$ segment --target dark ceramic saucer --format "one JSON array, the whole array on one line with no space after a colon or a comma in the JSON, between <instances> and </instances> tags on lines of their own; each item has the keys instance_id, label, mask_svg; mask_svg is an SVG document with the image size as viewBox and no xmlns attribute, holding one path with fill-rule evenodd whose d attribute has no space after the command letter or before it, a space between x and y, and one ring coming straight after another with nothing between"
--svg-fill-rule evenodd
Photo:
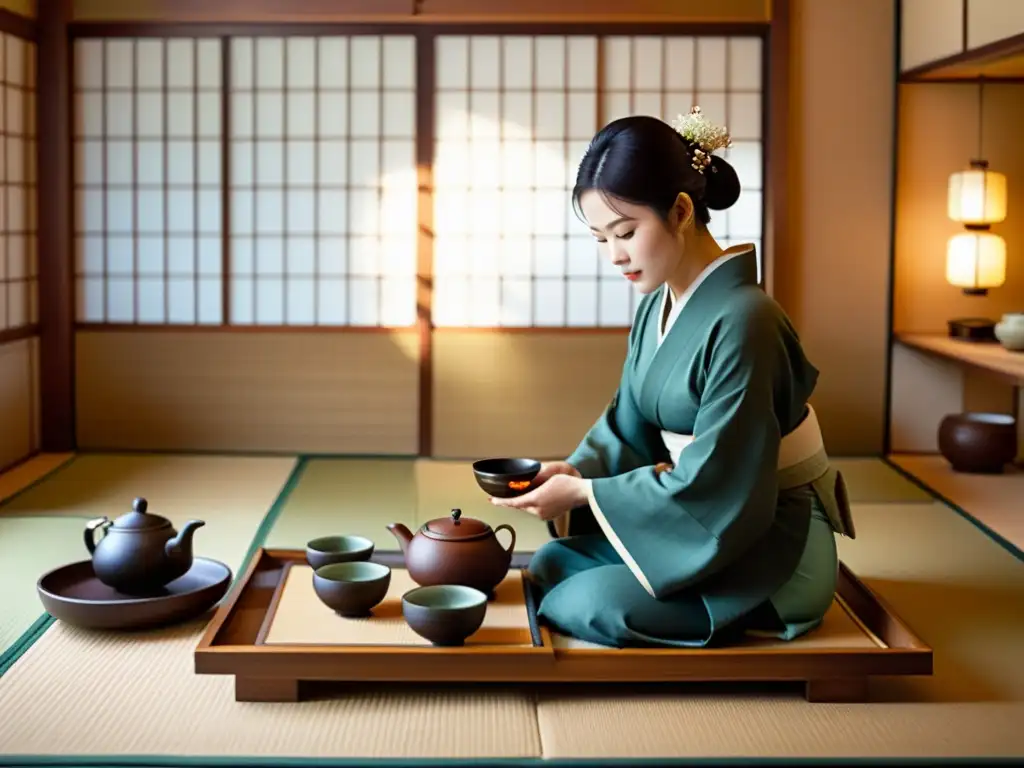
<instances>
[{"instance_id":1,"label":"dark ceramic saucer","mask_svg":"<svg viewBox=\"0 0 1024 768\"><path fill-rule=\"evenodd\" d=\"M232 572L226 565L214 560L197 557L189 571L151 596L139 597L125 595L100 582L95 575L90 560L64 565L45 574L37 583L37 592L46 611L56 618L69 624L95 629L133 630L182 622L200 615L217 603L226 594L232 579Z\"/></svg>"}]
</instances>

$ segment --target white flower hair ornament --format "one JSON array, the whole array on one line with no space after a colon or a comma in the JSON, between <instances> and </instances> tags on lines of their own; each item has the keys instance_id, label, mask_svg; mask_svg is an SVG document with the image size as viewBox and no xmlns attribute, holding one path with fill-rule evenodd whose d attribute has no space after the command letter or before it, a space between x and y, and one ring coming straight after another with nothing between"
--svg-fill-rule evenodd
<instances>
[{"instance_id":1,"label":"white flower hair ornament","mask_svg":"<svg viewBox=\"0 0 1024 768\"><path fill-rule=\"evenodd\" d=\"M672 127L681 135L691 148L693 158L692 167L702 174L712 161L712 153L721 148L728 148L733 144L726 127L712 124L705 119L700 106L694 106L687 115L678 115L672 123ZM712 168L712 173L717 169Z\"/></svg>"}]
</instances>

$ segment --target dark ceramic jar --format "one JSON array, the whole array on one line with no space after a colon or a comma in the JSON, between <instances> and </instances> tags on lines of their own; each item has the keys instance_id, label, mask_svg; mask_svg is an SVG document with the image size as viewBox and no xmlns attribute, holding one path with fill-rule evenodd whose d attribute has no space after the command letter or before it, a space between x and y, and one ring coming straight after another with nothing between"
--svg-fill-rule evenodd
<instances>
[{"instance_id":1,"label":"dark ceramic jar","mask_svg":"<svg viewBox=\"0 0 1024 768\"><path fill-rule=\"evenodd\" d=\"M967 473L1002 473L1006 465L1014 461L1017 454L1017 422L1011 415L996 413L972 413L950 414L942 420L938 434L939 450L956 471Z\"/></svg>"}]
</instances>

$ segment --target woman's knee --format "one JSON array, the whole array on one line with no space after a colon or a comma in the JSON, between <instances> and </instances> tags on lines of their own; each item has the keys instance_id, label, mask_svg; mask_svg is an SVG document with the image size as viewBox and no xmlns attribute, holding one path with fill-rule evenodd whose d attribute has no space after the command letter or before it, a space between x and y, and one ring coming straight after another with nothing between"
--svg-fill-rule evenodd
<instances>
[{"instance_id":1,"label":"woman's knee","mask_svg":"<svg viewBox=\"0 0 1024 768\"><path fill-rule=\"evenodd\" d=\"M546 589L562 582L575 574L597 567L603 563L601 545L603 538L590 536L574 536L545 542L533 555L527 570L535 583Z\"/></svg>"},{"instance_id":2,"label":"woman's knee","mask_svg":"<svg viewBox=\"0 0 1024 768\"><path fill-rule=\"evenodd\" d=\"M553 540L545 543L535 551L531 559L527 569L533 581L543 588L549 588L559 583L566 577L568 561L574 553L560 540Z\"/></svg>"},{"instance_id":3,"label":"woman's knee","mask_svg":"<svg viewBox=\"0 0 1024 768\"><path fill-rule=\"evenodd\" d=\"M542 600L538 609L539 615L563 632L588 641L616 647L664 645L702 641L711 631L706 609L698 595L681 596L669 601L659 601L648 593L626 565L605 565L568 578L549 591Z\"/></svg>"},{"instance_id":4,"label":"woman's knee","mask_svg":"<svg viewBox=\"0 0 1024 768\"><path fill-rule=\"evenodd\" d=\"M652 600L626 566L603 565L572 576L558 583L543 599L538 609L539 614L563 630L583 639L606 644L622 644L628 639L630 618L637 605L645 600Z\"/></svg>"}]
</instances>

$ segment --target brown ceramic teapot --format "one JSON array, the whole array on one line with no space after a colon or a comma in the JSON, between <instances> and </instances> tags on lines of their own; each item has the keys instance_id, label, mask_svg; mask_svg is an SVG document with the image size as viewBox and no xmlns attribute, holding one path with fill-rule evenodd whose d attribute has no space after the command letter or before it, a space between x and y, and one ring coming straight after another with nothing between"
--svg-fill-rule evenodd
<instances>
[{"instance_id":1,"label":"brown ceramic teapot","mask_svg":"<svg viewBox=\"0 0 1024 768\"><path fill-rule=\"evenodd\" d=\"M392 523L387 527L399 542L410 577L421 586L440 584L456 584L473 587L492 597L495 587L507 576L516 539L515 531L509 524L502 524L492 529L486 522L463 516L461 510L453 508L450 517L435 519L425 523L414 536L403 523ZM507 547L503 547L495 534L503 529L509 532L511 539Z\"/></svg>"},{"instance_id":2,"label":"brown ceramic teapot","mask_svg":"<svg viewBox=\"0 0 1024 768\"><path fill-rule=\"evenodd\" d=\"M100 581L123 594L144 595L152 593L188 572L193 563L192 541L195 530L204 525L204 521L192 520L185 523L180 533L175 530L168 519L147 513L148 502L142 497L133 501L133 510L113 520L103 517L88 521L84 533L84 543L92 558L93 570ZM97 530L104 530L104 536L97 542L95 536Z\"/></svg>"}]
</instances>

